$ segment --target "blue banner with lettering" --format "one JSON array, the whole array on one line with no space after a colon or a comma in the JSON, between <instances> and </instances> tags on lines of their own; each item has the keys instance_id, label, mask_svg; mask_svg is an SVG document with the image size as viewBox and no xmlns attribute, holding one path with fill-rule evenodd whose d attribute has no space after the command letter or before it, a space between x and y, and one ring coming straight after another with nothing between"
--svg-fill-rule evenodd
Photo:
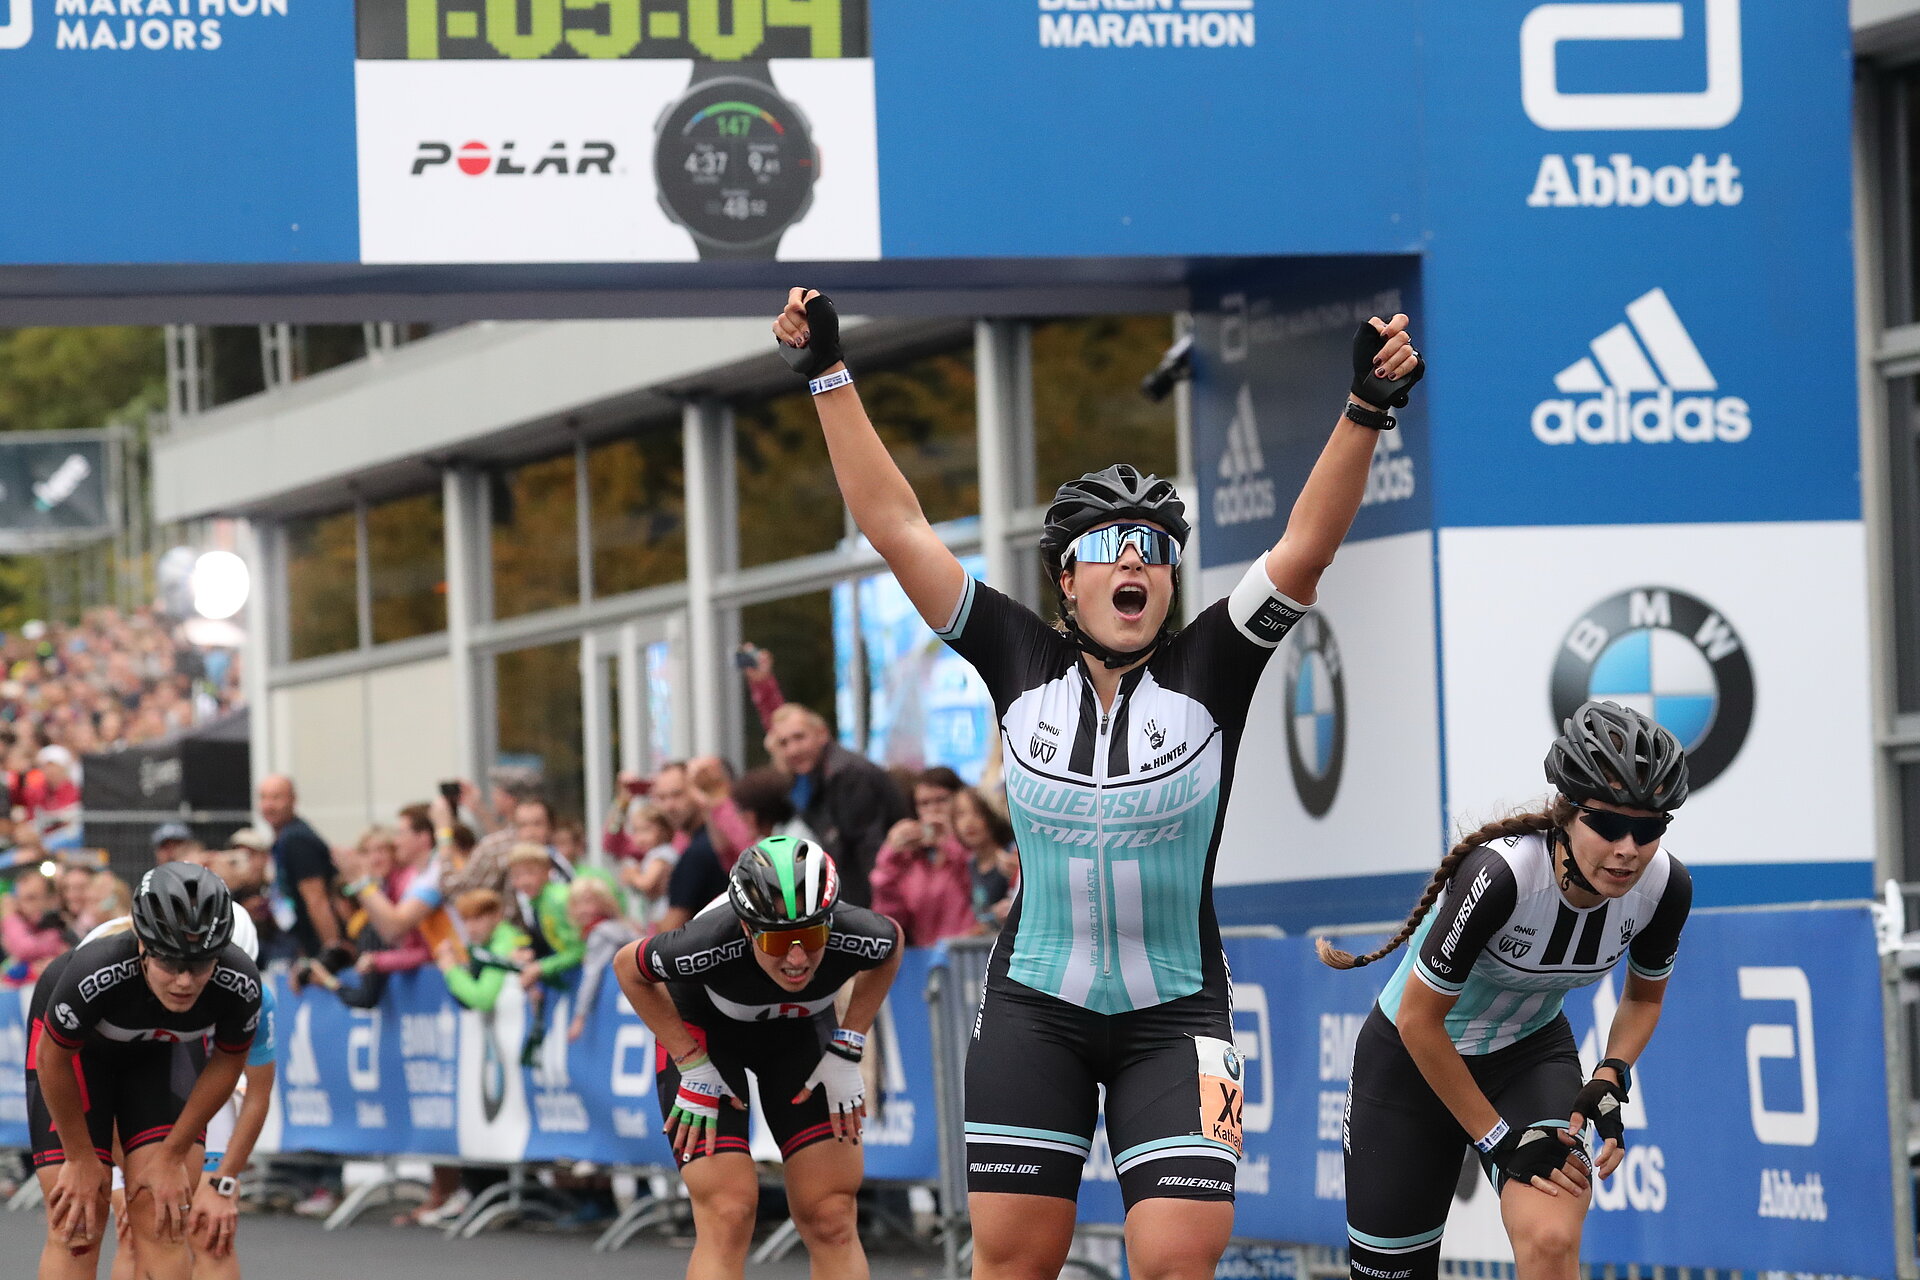
<instances>
[{"instance_id":1,"label":"blue banner with lettering","mask_svg":"<svg viewBox=\"0 0 1920 1280\"><path fill-rule=\"evenodd\" d=\"M506 984L493 1011L481 1014L454 1003L436 971L396 975L377 1009L350 1010L327 992L311 989L295 997L281 984L281 1147L351 1154L405 1153L498 1162L576 1160L635 1165L670 1163L654 1089L655 1041L611 981L604 982L575 1039L576 989L545 990L536 1009L514 982ZM875 1033L883 1097L871 1110L865 1146L868 1177L931 1181L937 1170L937 1131L927 1007L917 994L924 989L928 954L909 952ZM0 1052L6 1045L4 1020L0 1020Z\"/></svg>"},{"instance_id":2,"label":"blue banner with lettering","mask_svg":"<svg viewBox=\"0 0 1920 1280\"><path fill-rule=\"evenodd\" d=\"M1636 1069L1624 1164L1598 1186L1583 1238L1582 1258L1594 1262L1885 1275L1894 1272L1892 1186L1879 970L1870 912L1862 907L1698 914L1689 922L1658 1030ZM1343 974L1321 966L1306 939L1234 939L1226 945L1235 983L1235 1035L1245 1066L1244 1156L1239 1175L1235 1234L1247 1238L1344 1246L1344 1177L1341 1122L1355 1039L1394 962ZM1571 995L1566 1008L1587 1069L1605 1054L1593 1025L1610 1023L1624 980L1617 973ZM1119 1223L1122 1205L1101 1131L1079 1200L1082 1220Z\"/></svg>"}]
</instances>

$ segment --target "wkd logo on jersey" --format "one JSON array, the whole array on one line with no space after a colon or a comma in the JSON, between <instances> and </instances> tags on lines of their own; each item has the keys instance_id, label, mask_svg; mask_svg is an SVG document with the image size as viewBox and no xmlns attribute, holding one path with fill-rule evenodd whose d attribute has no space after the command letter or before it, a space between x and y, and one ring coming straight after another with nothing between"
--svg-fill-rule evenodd
<instances>
[{"instance_id":1,"label":"wkd logo on jersey","mask_svg":"<svg viewBox=\"0 0 1920 1280\"><path fill-rule=\"evenodd\" d=\"M1627 321L1615 325L1590 342L1590 353L1555 375L1555 387L1566 397L1543 400L1532 413L1531 432L1544 445L1583 444L1742 442L1752 433L1749 402L1739 397L1715 395L1720 386L1664 290L1657 287L1626 306Z\"/></svg>"},{"instance_id":2,"label":"wkd logo on jersey","mask_svg":"<svg viewBox=\"0 0 1920 1280\"><path fill-rule=\"evenodd\" d=\"M1596 604L1573 624L1562 643L1551 677L1552 716L1557 726L1588 698L1609 700L1650 715L1677 737L1688 754L1691 783L1696 789L1711 783L1733 762L1750 730L1754 708L1754 678L1743 641L1730 623L1706 602L1677 590L1649 586L1623 591Z\"/></svg>"},{"instance_id":3,"label":"wkd logo on jersey","mask_svg":"<svg viewBox=\"0 0 1920 1280\"><path fill-rule=\"evenodd\" d=\"M1266 462L1260 443L1250 384L1243 384L1238 395L1234 416L1228 425L1225 450L1217 468L1222 484L1215 490L1213 504L1215 522L1225 527L1271 518L1278 511L1274 481L1266 473Z\"/></svg>"},{"instance_id":4,"label":"wkd logo on jersey","mask_svg":"<svg viewBox=\"0 0 1920 1280\"><path fill-rule=\"evenodd\" d=\"M1347 716L1340 651L1331 629L1320 612L1308 612L1294 630L1287 668L1291 721L1287 742L1291 774L1300 800L1311 816L1322 817L1330 810L1338 789L1344 757Z\"/></svg>"}]
</instances>

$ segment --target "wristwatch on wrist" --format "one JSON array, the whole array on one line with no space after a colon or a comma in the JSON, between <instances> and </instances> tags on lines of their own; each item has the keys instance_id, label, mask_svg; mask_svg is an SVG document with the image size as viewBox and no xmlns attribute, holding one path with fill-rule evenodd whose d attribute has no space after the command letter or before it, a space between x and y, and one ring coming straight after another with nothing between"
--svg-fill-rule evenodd
<instances>
[{"instance_id":1,"label":"wristwatch on wrist","mask_svg":"<svg viewBox=\"0 0 1920 1280\"><path fill-rule=\"evenodd\" d=\"M657 123L654 163L658 200L667 217L690 233L701 259L774 259L785 231L805 215L811 204L821 160L806 117L774 84L767 61L720 62L696 60L687 92L665 109Z\"/></svg>"},{"instance_id":2,"label":"wristwatch on wrist","mask_svg":"<svg viewBox=\"0 0 1920 1280\"><path fill-rule=\"evenodd\" d=\"M210 1179L210 1184L215 1193L224 1197L231 1198L237 1196L238 1186L238 1180L232 1176L219 1176Z\"/></svg>"},{"instance_id":3,"label":"wristwatch on wrist","mask_svg":"<svg viewBox=\"0 0 1920 1280\"><path fill-rule=\"evenodd\" d=\"M1626 1094L1631 1095L1631 1088L1632 1068L1626 1061L1616 1058L1607 1058L1597 1064L1596 1071L1602 1068L1609 1068L1615 1071L1619 1078L1621 1088Z\"/></svg>"}]
</instances>

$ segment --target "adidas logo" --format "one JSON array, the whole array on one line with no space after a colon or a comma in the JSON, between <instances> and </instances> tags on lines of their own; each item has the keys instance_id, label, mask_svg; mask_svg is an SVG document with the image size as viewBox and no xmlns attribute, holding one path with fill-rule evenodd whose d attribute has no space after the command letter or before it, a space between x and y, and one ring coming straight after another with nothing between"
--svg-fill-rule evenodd
<instances>
[{"instance_id":1,"label":"adidas logo","mask_svg":"<svg viewBox=\"0 0 1920 1280\"><path fill-rule=\"evenodd\" d=\"M1627 322L1615 325L1590 343L1591 354L1562 370L1554 379L1557 390L1569 397L1544 400L1534 409L1530 426L1542 444L1647 442L1739 443L1751 434L1750 406L1744 398L1706 394L1719 391L1718 383L1663 289L1655 288L1626 306Z\"/></svg>"},{"instance_id":2,"label":"adidas logo","mask_svg":"<svg viewBox=\"0 0 1920 1280\"><path fill-rule=\"evenodd\" d=\"M1717 440L1731 445L1754 434L1751 412L1739 395L1700 395L1721 388L1664 290L1654 290L1626 304L1626 324L1616 324L1592 343L1593 357L1582 357L1553 376L1554 387L1571 395L1589 394L1593 399L1545 399L1534 407L1534 438L1546 445L1613 445L1636 439L1657 446L1675 439L1694 446Z\"/></svg>"},{"instance_id":3,"label":"adidas logo","mask_svg":"<svg viewBox=\"0 0 1920 1280\"><path fill-rule=\"evenodd\" d=\"M1234 416L1228 425L1226 447L1217 472L1224 483L1214 491L1213 505L1215 522L1224 527L1273 517L1277 510L1274 482L1264 474L1266 466L1258 436L1250 385L1243 384L1238 397Z\"/></svg>"}]
</instances>

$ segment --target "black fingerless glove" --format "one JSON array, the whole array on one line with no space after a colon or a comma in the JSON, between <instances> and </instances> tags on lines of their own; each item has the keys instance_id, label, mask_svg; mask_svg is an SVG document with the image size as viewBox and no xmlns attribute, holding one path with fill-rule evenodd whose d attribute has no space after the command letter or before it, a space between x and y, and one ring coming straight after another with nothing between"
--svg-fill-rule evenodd
<instances>
[{"instance_id":1,"label":"black fingerless glove","mask_svg":"<svg viewBox=\"0 0 1920 1280\"><path fill-rule=\"evenodd\" d=\"M1578 1096L1573 1108L1575 1113L1592 1123L1603 1141L1610 1139L1624 1146L1624 1122L1622 1110L1628 1098L1627 1091L1614 1081L1597 1077L1588 1081Z\"/></svg>"},{"instance_id":2,"label":"black fingerless glove","mask_svg":"<svg viewBox=\"0 0 1920 1280\"><path fill-rule=\"evenodd\" d=\"M776 338L779 351L790 367L803 378L813 379L844 359L841 347L837 313L830 298L822 292L805 303L809 332L807 346L795 348Z\"/></svg>"},{"instance_id":3,"label":"black fingerless glove","mask_svg":"<svg viewBox=\"0 0 1920 1280\"><path fill-rule=\"evenodd\" d=\"M1374 375L1375 363L1387 340L1370 322L1360 324L1353 343L1353 362L1355 377L1349 391L1358 399L1377 408L1406 407L1411 389L1425 376L1426 364L1423 358L1417 358L1415 367L1410 373L1400 379L1380 379Z\"/></svg>"},{"instance_id":4,"label":"black fingerless glove","mask_svg":"<svg viewBox=\"0 0 1920 1280\"><path fill-rule=\"evenodd\" d=\"M1576 1159L1592 1171L1583 1143L1568 1148L1559 1140L1557 1129L1536 1125L1510 1131L1488 1152L1488 1157L1500 1173L1507 1178L1527 1182L1536 1177L1548 1177L1570 1159Z\"/></svg>"}]
</instances>

